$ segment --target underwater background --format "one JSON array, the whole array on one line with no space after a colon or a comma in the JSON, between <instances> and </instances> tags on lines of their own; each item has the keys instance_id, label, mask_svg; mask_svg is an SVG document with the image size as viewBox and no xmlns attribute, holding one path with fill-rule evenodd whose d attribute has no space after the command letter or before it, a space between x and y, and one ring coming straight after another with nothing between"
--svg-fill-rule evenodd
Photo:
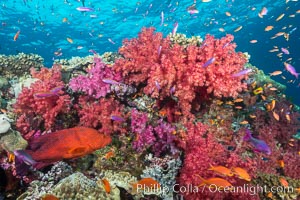
<instances>
[{"instance_id":1,"label":"underwater background","mask_svg":"<svg viewBox=\"0 0 300 200\"><path fill-rule=\"evenodd\" d=\"M1 0L0 7L0 199L53 199L179 199L254 199L300 199L300 83L298 78L300 59L299 49L300 43L300 4L298 0L258 1L227 0L137 1L53 0Z\"/></svg>"}]
</instances>

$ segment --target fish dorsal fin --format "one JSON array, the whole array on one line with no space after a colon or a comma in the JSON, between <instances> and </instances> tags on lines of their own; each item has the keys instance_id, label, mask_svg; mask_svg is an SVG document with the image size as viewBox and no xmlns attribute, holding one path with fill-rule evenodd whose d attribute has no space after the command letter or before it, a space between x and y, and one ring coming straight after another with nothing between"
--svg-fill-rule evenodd
<instances>
[{"instance_id":1,"label":"fish dorsal fin","mask_svg":"<svg viewBox=\"0 0 300 200\"><path fill-rule=\"evenodd\" d=\"M78 146L80 147L76 147L69 150L68 153L74 155L74 156L78 155L82 155L85 151L86 153L86 150L87 148L83 146Z\"/></svg>"}]
</instances>

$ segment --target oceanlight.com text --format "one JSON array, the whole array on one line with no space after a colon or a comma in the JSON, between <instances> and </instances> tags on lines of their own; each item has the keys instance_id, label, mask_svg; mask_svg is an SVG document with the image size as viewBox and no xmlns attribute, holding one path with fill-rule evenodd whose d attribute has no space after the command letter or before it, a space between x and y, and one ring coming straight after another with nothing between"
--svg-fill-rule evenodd
<instances>
[{"instance_id":1,"label":"oceanlight.com text","mask_svg":"<svg viewBox=\"0 0 300 200\"><path fill-rule=\"evenodd\" d=\"M202 186L205 187L211 192L214 193L218 192L223 193L248 193L251 195L255 195L261 193L293 193L295 188L291 187L275 186L269 187L265 185L265 186L256 185L256 186L245 184L242 186L235 186L223 187L219 187L213 184L208 186Z\"/></svg>"},{"instance_id":2,"label":"oceanlight.com text","mask_svg":"<svg viewBox=\"0 0 300 200\"><path fill-rule=\"evenodd\" d=\"M206 185L199 187L195 185L190 184L183 186L178 185L180 184L176 184L171 188L167 187L163 187L158 184L155 184L150 187L148 185L138 184L137 187L137 191L143 191L144 193L155 194L163 193L167 193L171 190L176 193L199 193L208 192L206 191L213 193L247 193L251 195L256 195L260 193L292 193L294 192L294 188L290 186L289 187L277 186L268 187L268 186L253 185L245 184L241 186L217 187L219 186L213 184L209 185Z\"/></svg>"}]
</instances>

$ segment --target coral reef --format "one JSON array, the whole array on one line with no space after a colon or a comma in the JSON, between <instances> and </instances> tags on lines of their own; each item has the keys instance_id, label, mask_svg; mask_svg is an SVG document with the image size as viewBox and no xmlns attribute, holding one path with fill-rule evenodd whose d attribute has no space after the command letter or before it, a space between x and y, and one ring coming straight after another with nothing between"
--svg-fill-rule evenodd
<instances>
[{"instance_id":1,"label":"coral reef","mask_svg":"<svg viewBox=\"0 0 300 200\"><path fill-rule=\"evenodd\" d=\"M213 95L217 97L236 97L239 92L246 88L246 84L240 81L248 76L246 75L232 77L232 75L243 70L247 60L243 54L234 51L236 45L231 43L233 36L229 35L219 40L214 38L213 36L207 35L201 47L190 45L186 49L178 44L172 45L169 37L163 38L161 33L154 33L154 28L144 28L138 38L130 40L124 40L123 45L118 52L124 57L116 60L114 66L115 71L123 73L125 84L133 84L139 87L143 85L143 91L152 97L162 100L174 96L177 100L180 108L183 114L191 117L190 112L192 108L192 102L203 102L208 98L207 95ZM158 52L152 50L154 49L160 50Z\"/></svg>"},{"instance_id":2,"label":"coral reef","mask_svg":"<svg viewBox=\"0 0 300 200\"><path fill-rule=\"evenodd\" d=\"M38 70L39 69L43 67L43 65L44 59L40 56L36 54L30 54L18 53L20 54L7 56L3 55L0 55L0 75L6 77L12 78L15 76L21 76L30 72L30 68L34 68Z\"/></svg>"},{"instance_id":3,"label":"coral reef","mask_svg":"<svg viewBox=\"0 0 300 200\"><path fill-rule=\"evenodd\" d=\"M104 170L106 171L102 171L99 175L99 178L104 179L104 178L108 180L111 185L121 187L119 188L124 188L125 190L130 191L131 187L131 183L133 183L137 181L137 178L133 176L128 172L121 172L123 171L118 172L110 170Z\"/></svg>"},{"instance_id":4,"label":"coral reef","mask_svg":"<svg viewBox=\"0 0 300 200\"><path fill-rule=\"evenodd\" d=\"M147 162L150 162L150 165L146 167L141 175L142 178L147 177L151 177L158 181L160 184L162 188L164 188L159 195L164 199L174 199L173 192L174 187L176 184L176 179L178 172L181 167L181 162L179 154L178 155L176 159L176 157L166 156L163 158L154 157L152 156L154 155L150 154L145 157L145 158Z\"/></svg>"},{"instance_id":5,"label":"coral reef","mask_svg":"<svg viewBox=\"0 0 300 200\"><path fill-rule=\"evenodd\" d=\"M33 69L31 73L33 77L39 79L30 85L30 88L25 87L19 95L16 102L13 106L15 112L17 116L17 124L16 122L17 130L26 138L24 139L29 139L36 131L41 130L45 131L61 129L65 125L59 122L58 116L66 114L70 111L70 103L71 99L69 95L65 93L63 89L65 85L61 80L60 67L54 66L52 69L42 68L40 72L34 71ZM50 92L53 90L58 90L54 92Z\"/></svg>"},{"instance_id":6,"label":"coral reef","mask_svg":"<svg viewBox=\"0 0 300 200\"><path fill-rule=\"evenodd\" d=\"M1 134L0 137L0 153L2 148L7 151L7 152L12 153L16 150L19 150L24 149L27 147L28 143L21 135L18 131L12 130L10 130L4 134Z\"/></svg>"},{"instance_id":7,"label":"coral reef","mask_svg":"<svg viewBox=\"0 0 300 200\"><path fill-rule=\"evenodd\" d=\"M79 91L83 92L88 95L97 99L101 97L105 97L108 92L109 94L110 90L110 84L106 83L103 79L108 79L111 81L120 81L120 75L114 73L111 68L107 67L101 60L100 58L96 57L94 59L94 65L90 70L89 68L87 76L80 75L70 80L69 87L74 91Z\"/></svg>"},{"instance_id":8,"label":"coral reef","mask_svg":"<svg viewBox=\"0 0 300 200\"><path fill-rule=\"evenodd\" d=\"M72 168L70 166L63 162L57 162L46 174L40 173L39 176L38 180L32 181L29 186L28 190L18 197L18 200L37 200L41 199L42 196L48 193L54 189L54 185L55 187L61 179L62 180L72 174L73 172Z\"/></svg>"},{"instance_id":9,"label":"coral reef","mask_svg":"<svg viewBox=\"0 0 300 200\"><path fill-rule=\"evenodd\" d=\"M73 58L66 60L68 59L57 59L53 61L54 65L61 65L63 71L72 71L76 69L80 69L82 70L86 68L91 64L93 63L94 57L95 56L88 56L83 58L79 57L71 57Z\"/></svg>"},{"instance_id":10,"label":"coral reef","mask_svg":"<svg viewBox=\"0 0 300 200\"><path fill-rule=\"evenodd\" d=\"M174 44L179 44L181 46L185 47L185 48L189 46L190 45L200 46L202 44L203 40L200 36L192 36L191 38L187 38L185 34L178 33L174 34L171 33L167 36L171 39L169 40Z\"/></svg>"},{"instance_id":11,"label":"coral reef","mask_svg":"<svg viewBox=\"0 0 300 200\"><path fill-rule=\"evenodd\" d=\"M283 177L274 175L270 174L259 173L256 179L253 183L266 188L262 189L259 193L259 196L263 199L267 196L271 199L286 199L290 200L291 199L295 199L299 196L299 192L295 191L297 190L295 189L300 187L300 180L298 179L293 179L286 177L285 176L284 179L288 182L288 186L287 187L281 184L280 178L283 178ZM272 188L272 194L270 194L270 192ZM278 189L273 189L276 188Z\"/></svg>"},{"instance_id":12,"label":"coral reef","mask_svg":"<svg viewBox=\"0 0 300 200\"><path fill-rule=\"evenodd\" d=\"M215 175L214 171L209 170L210 166L241 167L247 169L252 178L255 175L256 163L249 158L243 158L239 156L236 152L228 150L221 144L217 142L213 132L208 132L208 126L202 124L199 122L194 125L191 123L186 124L186 128L187 128L185 140L181 146L184 148L185 156L182 169L180 171L179 184L183 187L188 187L188 185L198 186L201 182L200 176L206 178L214 177ZM200 190L203 192L189 192L182 194L188 199L204 198L216 199L220 199L225 197L223 196L229 197L232 195L236 195L236 200L238 195L239 194L229 194L217 193L219 194L212 193L207 190ZM246 183L233 177L227 177L230 183L236 186L241 185ZM242 197L240 196L241 199L249 198L252 194L243 193Z\"/></svg>"},{"instance_id":13,"label":"coral reef","mask_svg":"<svg viewBox=\"0 0 300 200\"><path fill-rule=\"evenodd\" d=\"M131 130L136 136L136 138L132 145L134 149L135 149L139 152L143 151L149 147L153 153L157 156L168 151L175 155L178 151L174 144L175 138L174 134L175 130L175 127L173 127L169 124L159 119L155 124L155 126L151 125L152 124L147 125L148 120L147 113L137 113L139 112L133 108L131 119Z\"/></svg>"},{"instance_id":14,"label":"coral reef","mask_svg":"<svg viewBox=\"0 0 300 200\"><path fill-rule=\"evenodd\" d=\"M108 194L100 183L100 185L94 181L89 179L81 173L77 172L65 178L55 185L49 194L54 194L57 198L62 199L72 199L76 200L87 199L94 200L101 199L116 200L120 199L120 193L117 187L115 187L111 186L111 190Z\"/></svg>"},{"instance_id":15,"label":"coral reef","mask_svg":"<svg viewBox=\"0 0 300 200\"><path fill-rule=\"evenodd\" d=\"M80 117L79 125L96 128L101 132L108 134L112 134L114 132L119 132L124 133L125 130L121 128L122 121L116 121L112 120L112 116L117 116L122 117L122 112L121 112L123 108L121 104L117 101L111 98L106 99L102 98L98 100L85 96L80 96L78 102L78 103L75 107L78 113L79 119Z\"/></svg>"},{"instance_id":16,"label":"coral reef","mask_svg":"<svg viewBox=\"0 0 300 200\"><path fill-rule=\"evenodd\" d=\"M91 50L94 55L83 58L75 57L69 60L55 60L53 68L40 67L41 60L37 57L25 54L9 57L0 57L10 64L0 65L0 70L16 61L11 60L21 57L16 71L0 72L0 165L4 172L5 183L0 185L2 189L16 190L14 198L22 191L18 189L26 189L18 199L41 199L45 198L74 199L226 199L297 199L296 188L299 190L299 130L299 107L291 103L284 94L285 86L278 84L260 70L249 63L250 54L235 51L236 45L231 34L219 39L207 34L203 41L199 36L188 38L182 34L171 34L165 37L152 27L142 29L137 38L125 39L117 52L110 52L100 55ZM272 194L265 192L256 193L246 189L258 186L275 186L296 189L289 193L279 192ZM211 192L207 186L214 181L222 181L221 187L230 185L244 189L234 192ZM20 160L25 161L27 173L25 177L18 173ZM151 188L158 182L162 191L146 191L145 186ZM98 146L105 141L100 136L109 138L109 144L102 148ZM69 130L80 129L79 125L87 128L75 135ZM137 191L136 186L141 183L145 185L143 190ZM12 158L12 152L16 155L16 162ZM91 135L88 127L95 129ZM25 185L17 184L20 179ZM88 155L79 159L73 159L84 155ZM81 137L87 138L85 144ZM90 148L95 142L97 147ZM62 162L54 162L63 160L69 164ZM21 76L20 71L26 72ZM6 198L11 194L5 193Z\"/></svg>"}]
</instances>

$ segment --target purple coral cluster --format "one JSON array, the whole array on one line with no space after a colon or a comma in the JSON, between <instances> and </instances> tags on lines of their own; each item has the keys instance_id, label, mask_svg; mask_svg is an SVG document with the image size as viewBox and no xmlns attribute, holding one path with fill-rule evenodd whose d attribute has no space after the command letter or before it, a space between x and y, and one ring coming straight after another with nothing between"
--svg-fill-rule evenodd
<instances>
[{"instance_id":1,"label":"purple coral cluster","mask_svg":"<svg viewBox=\"0 0 300 200\"><path fill-rule=\"evenodd\" d=\"M79 91L83 92L88 95L98 99L98 98L107 96L105 95L110 92L110 84L107 83L102 80L109 80L120 81L121 79L120 75L116 73L109 67L101 61L101 58L97 57L95 57L93 66L89 69L87 70L88 74L86 75L80 75L70 80L69 85L70 88L74 91Z\"/></svg>"},{"instance_id":2,"label":"purple coral cluster","mask_svg":"<svg viewBox=\"0 0 300 200\"><path fill-rule=\"evenodd\" d=\"M162 153L168 151L173 154L179 151L178 150L174 143L176 138L174 134L176 128L165 122L161 119L157 120L155 124L150 123L148 120L147 113L138 112L136 109L133 109L131 113L132 113L131 118L131 131L136 134L136 138L133 144L133 148L140 152L148 148L150 148L155 155L158 156Z\"/></svg>"}]
</instances>

